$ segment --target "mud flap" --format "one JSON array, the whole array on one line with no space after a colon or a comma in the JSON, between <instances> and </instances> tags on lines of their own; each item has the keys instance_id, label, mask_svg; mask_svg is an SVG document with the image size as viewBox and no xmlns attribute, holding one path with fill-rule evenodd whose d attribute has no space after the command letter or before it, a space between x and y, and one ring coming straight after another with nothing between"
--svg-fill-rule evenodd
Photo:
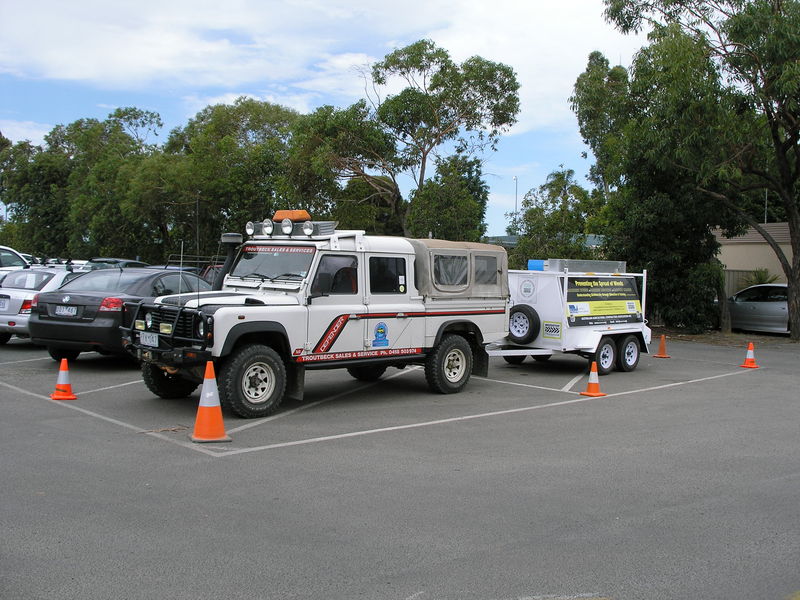
<instances>
[{"instance_id":1,"label":"mud flap","mask_svg":"<svg viewBox=\"0 0 800 600\"><path fill-rule=\"evenodd\" d=\"M287 365L287 375L286 390L284 396L285 399L300 401L302 401L304 396L304 385L305 369L304 365L295 364L291 365Z\"/></svg>"},{"instance_id":2,"label":"mud flap","mask_svg":"<svg viewBox=\"0 0 800 600\"><path fill-rule=\"evenodd\" d=\"M473 364L472 375L480 377L488 377L489 357L484 346L482 344L477 346L473 346Z\"/></svg>"}]
</instances>

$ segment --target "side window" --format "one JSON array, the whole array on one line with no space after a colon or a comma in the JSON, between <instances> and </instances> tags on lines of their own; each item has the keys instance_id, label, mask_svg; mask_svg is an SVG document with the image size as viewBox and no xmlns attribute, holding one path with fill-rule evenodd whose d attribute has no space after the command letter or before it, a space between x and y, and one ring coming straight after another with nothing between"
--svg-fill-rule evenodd
<instances>
[{"instance_id":1,"label":"side window","mask_svg":"<svg viewBox=\"0 0 800 600\"><path fill-rule=\"evenodd\" d=\"M403 294L407 292L406 275L406 266L405 259L397 257L370 257L369 262L370 292L376 294Z\"/></svg>"},{"instance_id":2,"label":"side window","mask_svg":"<svg viewBox=\"0 0 800 600\"><path fill-rule=\"evenodd\" d=\"M498 271L497 258L494 256L489 256L475 255L475 283L479 285L494 285L497 283Z\"/></svg>"},{"instance_id":3,"label":"side window","mask_svg":"<svg viewBox=\"0 0 800 600\"><path fill-rule=\"evenodd\" d=\"M466 255L450 255L438 254L434 256L434 283L438 286L458 286L462 287L467 285L468 281L468 259Z\"/></svg>"},{"instance_id":4,"label":"side window","mask_svg":"<svg viewBox=\"0 0 800 600\"><path fill-rule=\"evenodd\" d=\"M179 293L179 289L182 292L187 291L181 280L181 277L179 273L173 273L157 279L153 286L153 291L155 296L175 294Z\"/></svg>"},{"instance_id":5,"label":"side window","mask_svg":"<svg viewBox=\"0 0 800 600\"><path fill-rule=\"evenodd\" d=\"M212 285L208 282L198 277L194 277L183 274L183 290L193 292L210 290Z\"/></svg>"},{"instance_id":6,"label":"side window","mask_svg":"<svg viewBox=\"0 0 800 600\"><path fill-rule=\"evenodd\" d=\"M24 260L15 254L9 251L5 250L0 250L0 266L5 267L17 266L20 267L24 266L25 264Z\"/></svg>"},{"instance_id":7,"label":"side window","mask_svg":"<svg viewBox=\"0 0 800 600\"><path fill-rule=\"evenodd\" d=\"M356 257L343 255L325 255L321 259L317 272L311 287L311 294L353 295L358 293L358 279L357 272L358 262Z\"/></svg>"},{"instance_id":8,"label":"side window","mask_svg":"<svg viewBox=\"0 0 800 600\"><path fill-rule=\"evenodd\" d=\"M766 295L765 288L752 288L742 292L736 296L736 302L762 302L766 300Z\"/></svg>"}]
</instances>

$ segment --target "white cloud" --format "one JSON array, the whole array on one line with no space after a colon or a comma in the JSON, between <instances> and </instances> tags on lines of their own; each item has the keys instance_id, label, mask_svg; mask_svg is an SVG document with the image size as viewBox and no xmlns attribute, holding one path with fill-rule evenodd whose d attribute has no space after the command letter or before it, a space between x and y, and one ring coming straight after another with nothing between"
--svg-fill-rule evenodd
<instances>
[{"instance_id":1,"label":"white cloud","mask_svg":"<svg viewBox=\"0 0 800 600\"><path fill-rule=\"evenodd\" d=\"M41 145L44 141L44 136L48 134L52 129L53 125L46 124L29 121L20 121L0 119L0 132L14 143L27 140L36 145Z\"/></svg>"}]
</instances>

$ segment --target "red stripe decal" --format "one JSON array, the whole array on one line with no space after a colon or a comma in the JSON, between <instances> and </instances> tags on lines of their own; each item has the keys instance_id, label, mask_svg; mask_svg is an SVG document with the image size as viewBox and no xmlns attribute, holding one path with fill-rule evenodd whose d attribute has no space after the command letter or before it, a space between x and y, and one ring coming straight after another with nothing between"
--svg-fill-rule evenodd
<instances>
[{"instance_id":1,"label":"red stripe decal","mask_svg":"<svg viewBox=\"0 0 800 600\"><path fill-rule=\"evenodd\" d=\"M333 320L326 332L313 350L314 353L323 353L328 351L332 346L343 330L350 317L349 313L337 317Z\"/></svg>"}]
</instances>

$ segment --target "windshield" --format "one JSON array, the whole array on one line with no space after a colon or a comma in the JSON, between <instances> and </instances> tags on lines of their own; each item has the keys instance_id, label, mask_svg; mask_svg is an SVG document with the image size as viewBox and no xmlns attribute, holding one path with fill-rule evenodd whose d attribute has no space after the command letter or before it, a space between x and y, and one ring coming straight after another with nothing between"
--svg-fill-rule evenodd
<instances>
[{"instance_id":1,"label":"windshield","mask_svg":"<svg viewBox=\"0 0 800 600\"><path fill-rule=\"evenodd\" d=\"M242 249L236 264L231 272L232 276L265 280L281 279L298 280L304 279L308 272L315 253L315 247L303 246L245 245Z\"/></svg>"}]
</instances>

